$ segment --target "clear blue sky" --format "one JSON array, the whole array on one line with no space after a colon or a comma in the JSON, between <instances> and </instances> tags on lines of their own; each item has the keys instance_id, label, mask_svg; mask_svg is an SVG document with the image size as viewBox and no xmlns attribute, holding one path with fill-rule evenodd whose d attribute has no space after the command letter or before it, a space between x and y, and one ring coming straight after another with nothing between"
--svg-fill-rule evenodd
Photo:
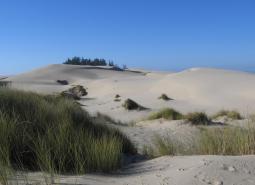
<instances>
[{"instance_id":1,"label":"clear blue sky","mask_svg":"<svg viewBox=\"0 0 255 185\"><path fill-rule=\"evenodd\" d=\"M152 69L175 70L198 66L217 67L246 70L255 70L255 0L249 0L142 0L15 0L0 0L0 74L15 74L38 67L54 63L62 63L67 57L80 56L91 58L99 57L112 60L121 65L141 67Z\"/></svg>"}]
</instances>

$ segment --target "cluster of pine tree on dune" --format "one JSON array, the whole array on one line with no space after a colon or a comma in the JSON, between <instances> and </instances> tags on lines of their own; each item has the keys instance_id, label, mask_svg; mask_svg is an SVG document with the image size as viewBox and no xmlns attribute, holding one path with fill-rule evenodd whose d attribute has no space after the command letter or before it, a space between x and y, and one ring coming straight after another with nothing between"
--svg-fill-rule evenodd
<instances>
[{"instance_id":1,"label":"cluster of pine tree on dune","mask_svg":"<svg viewBox=\"0 0 255 185\"><path fill-rule=\"evenodd\" d=\"M81 57L72 57L74 58L69 58L62 64L77 65L84 65L101 66L107 66L107 65L111 66L115 66L114 62L112 61L108 61L108 62L104 59L94 58L96 59L89 59Z\"/></svg>"}]
</instances>

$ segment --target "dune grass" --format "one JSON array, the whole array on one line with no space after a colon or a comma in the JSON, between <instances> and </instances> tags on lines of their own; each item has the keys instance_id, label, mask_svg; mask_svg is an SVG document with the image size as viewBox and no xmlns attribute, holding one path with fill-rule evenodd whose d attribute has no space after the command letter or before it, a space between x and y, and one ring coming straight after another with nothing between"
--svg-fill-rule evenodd
<instances>
[{"instance_id":1,"label":"dune grass","mask_svg":"<svg viewBox=\"0 0 255 185\"><path fill-rule=\"evenodd\" d=\"M235 120L239 120L243 119L243 118L240 113L236 111L222 110L210 117L205 113L203 112L192 112L185 115L179 112L174 109L170 108L164 108L156 112L154 112L146 118L143 120L150 120L161 119L161 118L169 120L179 120L183 119L187 121L189 123L193 125L209 125L213 123L212 120L212 119L216 119L223 116L226 116L231 119ZM255 115L250 115L250 119L255 122Z\"/></svg>"},{"instance_id":2,"label":"dune grass","mask_svg":"<svg viewBox=\"0 0 255 185\"><path fill-rule=\"evenodd\" d=\"M216 119L220 117L225 116L228 118L235 120L239 120L243 119L243 118L239 112L232 110L233 111L226 110L222 110L216 113L216 114L211 117L214 119Z\"/></svg>"},{"instance_id":3,"label":"dune grass","mask_svg":"<svg viewBox=\"0 0 255 185\"><path fill-rule=\"evenodd\" d=\"M185 120L189 123L193 125L208 125L212 122L211 121L205 113L201 112L197 112L189 113L185 115L179 112L174 109L170 108L164 108L156 112L152 113L149 117L144 120L151 120L160 119L162 118L168 120L180 120L184 119Z\"/></svg>"},{"instance_id":4,"label":"dune grass","mask_svg":"<svg viewBox=\"0 0 255 185\"><path fill-rule=\"evenodd\" d=\"M0 80L0 88L5 87L10 87L12 82L10 81L4 81Z\"/></svg>"},{"instance_id":5,"label":"dune grass","mask_svg":"<svg viewBox=\"0 0 255 185\"><path fill-rule=\"evenodd\" d=\"M198 144L198 153L208 155L248 155L255 154L255 128L248 128L230 127L227 127L223 128L205 129L205 130L201 132L201 133Z\"/></svg>"},{"instance_id":6,"label":"dune grass","mask_svg":"<svg viewBox=\"0 0 255 185\"><path fill-rule=\"evenodd\" d=\"M160 111L152 113L148 118L148 120L151 120L163 118L169 120L179 120L183 118L183 115L179 112L171 108L164 108L160 110Z\"/></svg>"},{"instance_id":7,"label":"dune grass","mask_svg":"<svg viewBox=\"0 0 255 185\"><path fill-rule=\"evenodd\" d=\"M144 154L150 157L155 157L167 155L229 155L255 155L255 127L244 128L227 126L225 127L216 127L214 128L202 127L201 132L193 138L188 141L183 141L175 139L169 136L161 137L163 136L155 136L152 146L146 146L144 150Z\"/></svg>"},{"instance_id":8,"label":"dune grass","mask_svg":"<svg viewBox=\"0 0 255 185\"><path fill-rule=\"evenodd\" d=\"M20 170L39 170L54 173L68 173L77 174L89 172L108 172L116 169L120 167L123 153L135 153L136 151L132 144L125 135L115 129L107 127L97 122L86 112L79 107L74 101L64 98L52 96L44 96L29 92L24 92L0 87L0 165L11 169Z\"/></svg>"}]
</instances>

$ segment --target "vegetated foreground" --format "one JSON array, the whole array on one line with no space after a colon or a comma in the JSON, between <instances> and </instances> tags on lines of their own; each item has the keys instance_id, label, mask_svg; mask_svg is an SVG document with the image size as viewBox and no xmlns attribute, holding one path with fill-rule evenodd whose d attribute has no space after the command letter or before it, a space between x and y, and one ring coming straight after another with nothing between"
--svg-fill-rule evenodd
<instances>
[{"instance_id":1,"label":"vegetated foreground","mask_svg":"<svg viewBox=\"0 0 255 185\"><path fill-rule=\"evenodd\" d=\"M25 92L4 88L0 88L0 167L2 169L9 168L19 170L38 170L53 173L73 173L78 174L80 173L100 171L107 172L117 169L121 166L123 152L124 153L134 154L136 152L133 146L126 136L114 128L109 128L96 121L75 102L71 100L54 96L44 96L29 92Z\"/></svg>"},{"instance_id":2,"label":"vegetated foreground","mask_svg":"<svg viewBox=\"0 0 255 185\"><path fill-rule=\"evenodd\" d=\"M251 95L255 92L251 85L255 79L255 75L249 74L209 69L186 70L177 74L153 73L137 73L127 70L119 71L101 67L65 65L53 65L21 75L9 78L12 84L2 86L34 91L47 94L59 93L59 96L46 96L5 89L1 89L0 100L0 121L1 161L1 178L5 176L4 167L11 168L16 172L20 170L29 175L25 170L49 172L54 178L59 176L51 174L83 174L80 178L76 176L69 176L59 177L55 183L76 184L175 184L181 185L224 184L242 184L251 185L255 184L254 156L244 156L230 157L221 155L240 155L255 154L255 136L254 121L247 126L247 118L240 103L247 105L253 100ZM126 134L139 151L151 158L167 155L171 155L176 157L163 157L139 163L131 164L106 176L101 174L84 175L87 172L108 172L120 168L122 159L136 151L128 138L113 128L117 128ZM99 112L96 116L92 117L82 110L81 106L93 114ZM226 89L240 90L240 93L228 94ZM211 87L212 82L219 91L208 91ZM35 175L31 178L41 182L41 177ZM229 85L225 87L225 81L236 82ZM224 108L228 108L213 115L217 110ZM243 84L243 79L248 79L249 83ZM204 155L202 156L182 156L184 155ZM210 112L208 107L214 107ZM249 114L255 111L251 108ZM25 180L26 184L30 183Z\"/></svg>"}]
</instances>

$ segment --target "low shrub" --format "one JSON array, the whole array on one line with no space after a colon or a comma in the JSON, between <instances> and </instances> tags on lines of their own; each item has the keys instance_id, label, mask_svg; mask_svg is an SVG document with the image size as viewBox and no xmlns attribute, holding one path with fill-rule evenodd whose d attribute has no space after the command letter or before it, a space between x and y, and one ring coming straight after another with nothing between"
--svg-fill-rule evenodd
<instances>
[{"instance_id":1,"label":"low shrub","mask_svg":"<svg viewBox=\"0 0 255 185\"><path fill-rule=\"evenodd\" d=\"M57 80L57 84L58 83L62 85L68 85L69 84L67 80Z\"/></svg>"},{"instance_id":2,"label":"low shrub","mask_svg":"<svg viewBox=\"0 0 255 185\"><path fill-rule=\"evenodd\" d=\"M213 116L213 117L211 118L216 119L220 117L226 116L228 118L235 120L239 120L243 119L243 118L239 112L235 111L222 110L218 112L214 115Z\"/></svg>"},{"instance_id":3,"label":"low shrub","mask_svg":"<svg viewBox=\"0 0 255 185\"><path fill-rule=\"evenodd\" d=\"M183 115L179 112L171 108L166 108L162 109L159 111L151 114L148 118L150 120L158 119L162 118L170 120L179 120L183 118Z\"/></svg>"},{"instance_id":4,"label":"low shrub","mask_svg":"<svg viewBox=\"0 0 255 185\"><path fill-rule=\"evenodd\" d=\"M190 123L193 125L208 125L212 122L211 121L208 117L204 112L193 112L195 113L190 113L186 115L185 116L184 118Z\"/></svg>"},{"instance_id":5,"label":"low shrub","mask_svg":"<svg viewBox=\"0 0 255 185\"><path fill-rule=\"evenodd\" d=\"M86 90L83 86L79 85L77 85L67 90L62 92L61 95L61 96L72 99L77 100L81 99L82 96L86 96L88 94Z\"/></svg>"},{"instance_id":6,"label":"low shrub","mask_svg":"<svg viewBox=\"0 0 255 185\"><path fill-rule=\"evenodd\" d=\"M114 100L116 102L120 102L121 100L121 96L118 94L116 94Z\"/></svg>"},{"instance_id":7,"label":"low shrub","mask_svg":"<svg viewBox=\"0 0 255 185\"><path fill-rule=\"evenodd\" d=\"M82 98L76 94L66 91L64 91L60 93L60 96L68 99L79 100Z\"/></svg>"},{"instance_id":8,"label":"low shrub","mask_svg":"<svg viewBox=\"0 0 255 185\"><path fill-rule=\"evenodd\" d=\"M167 101L172 100L174 100L170 98L165 94L161 94L161 96L157 99L161 99Z\"/></svg>"},{"instance_id":9,"label":"low shrub","mask_svg":"<svg viewBox=\"0 0 255 185\"><path fill-rule=\"evenodd\" d=\"M61 173L81 173L99 171L107 172L116 169L121 166L121 162L123 153L127 153L132 154L136 152L130 140L118 130L104 126L101 121L96 121L85 111L78 105L74 101L59 97L49 96L45 96L29 92L25 92L3 88L0 89L0 165L21 170L40 170L48 172Z\"/></svg>"},{"instance_id":10,"label":"low shrub","mask_svg":"<svg viewBox=\"0 0 255 185\"><path fill-rule=\"evenodd\" d=\"M130 99L126 99L124 103L121 105L127 110L145 110L146 108L140 105L134 101Z\"/></svg>"}]
</instances>

